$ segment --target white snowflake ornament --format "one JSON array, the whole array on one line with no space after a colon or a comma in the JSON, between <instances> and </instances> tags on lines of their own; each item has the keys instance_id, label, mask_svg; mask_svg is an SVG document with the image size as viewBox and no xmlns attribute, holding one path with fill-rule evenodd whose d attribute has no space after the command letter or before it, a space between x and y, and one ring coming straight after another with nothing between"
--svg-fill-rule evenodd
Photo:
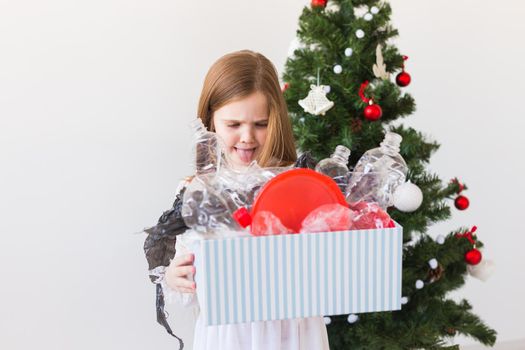
<instances>
[{"instance_id":1,"label":"white snowflake ornament","mask_svg":"<svg viewBox=\"0 0 525 350\"><path fill-rule=\"evenodd\" d=\"M306 98L298 101L299 105L303 108L305 112L315 115L323 115L330 109L334 106L334 102L328 100L326 96L325 85L310 85L311 89L308 94Z\"/></svg>"}]
</instances>

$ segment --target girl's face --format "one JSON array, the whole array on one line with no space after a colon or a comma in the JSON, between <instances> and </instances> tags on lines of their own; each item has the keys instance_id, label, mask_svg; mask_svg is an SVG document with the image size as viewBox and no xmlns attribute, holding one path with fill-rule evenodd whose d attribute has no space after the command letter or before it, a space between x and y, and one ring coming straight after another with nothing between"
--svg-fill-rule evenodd
<instances>
[{"instance_id":1,"label":"girl's face","mask_svg":"<svg viewBox=\"0 0 525 350\"><path fill-rule=\"evenodd\" d=\"M266 140L269 114L267 101L265 96L260 92L256 92L246 97L229 103L216 110L213 115L213 121L216 134L224 141L228 158L234 167L241 167L249 165L261 152Z\"/></svg>"}]
</instances>

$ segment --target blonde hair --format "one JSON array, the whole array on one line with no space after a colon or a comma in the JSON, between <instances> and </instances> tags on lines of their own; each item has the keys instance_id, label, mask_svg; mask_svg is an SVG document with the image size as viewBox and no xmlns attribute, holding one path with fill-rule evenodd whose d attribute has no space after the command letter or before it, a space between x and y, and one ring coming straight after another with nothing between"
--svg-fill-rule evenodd
<instances>
[{"instance_id":1,"label":"blonde hair","mask_svg":"<svg viewBox=\"0 0 525 350\"><path fill-rule=\"evenodd\" d=\"M262 167L291 165L297 158L291 123L288 114L287 106L281 91L276 70L271 61L261 54L248 50L243 50L227 54L218 59L210 68L205 78L198 106L198 115L208 130L214 131L213 116L214 112L226 104L246 97L256 92L261 92L266 98L269 110L269 116L266 142L257 160Z\"/></svg>"}]
</instances>

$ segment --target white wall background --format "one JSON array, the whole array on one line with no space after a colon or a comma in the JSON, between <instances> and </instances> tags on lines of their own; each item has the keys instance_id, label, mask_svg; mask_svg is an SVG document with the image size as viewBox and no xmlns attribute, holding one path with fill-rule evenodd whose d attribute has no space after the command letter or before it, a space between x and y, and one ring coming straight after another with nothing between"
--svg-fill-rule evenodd
<instances>
[{"instance_id":1,"label":"white wall background","mask_svg":"<svg viewBox=\"0 0 525 350\"><path fill-rule=\"evenodd\" d=\"M223 54L243 47L263 52L281 71L305 1L166 1L112 1L21 0L0 2L0 225L2 240L0 247L0 349L175 349L178 344L155 323L153 286L147 281L141 229L155 223L159 215L171 205L177 181L190 172L190 134L186 123L194 116L203 76L212 62ZM460 226L479 225L478 234L486 244L485 256L498 262L496 273L486 284L472 279L456 296L469 298L479 315L498 331L500 341L522 338L525 304L523 215L525 123L523 107L525 4L517 0L487 1L393 1L393 24L401 32L396 44L410 59L406 66L414 81L407 89L415 98L419 109L407 122L443 144L430 166L446 180L458 175L470 188L471 207L465 212L454 212L454 220L432 227L431 234L446 233ZM191 349L193 312L172 308L172 324Z\"/></svg>"}]
</instances>

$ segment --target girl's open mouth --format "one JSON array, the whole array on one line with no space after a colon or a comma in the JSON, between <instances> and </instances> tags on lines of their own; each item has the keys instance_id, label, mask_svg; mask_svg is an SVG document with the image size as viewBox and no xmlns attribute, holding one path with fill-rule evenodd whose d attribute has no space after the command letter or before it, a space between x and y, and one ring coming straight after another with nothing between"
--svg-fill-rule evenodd
<instances>
[{"instance_id":1,"label":"girl's open mouth","mask_svg":"<svg viewBox=\"0 0 525 350\"><path fill-rule=\"evenodd\" d=\"M242 162L248 163L251 162L256 148L243 149L235 147L234 148L235 150Z\"/></svg>"}]
</instances>

